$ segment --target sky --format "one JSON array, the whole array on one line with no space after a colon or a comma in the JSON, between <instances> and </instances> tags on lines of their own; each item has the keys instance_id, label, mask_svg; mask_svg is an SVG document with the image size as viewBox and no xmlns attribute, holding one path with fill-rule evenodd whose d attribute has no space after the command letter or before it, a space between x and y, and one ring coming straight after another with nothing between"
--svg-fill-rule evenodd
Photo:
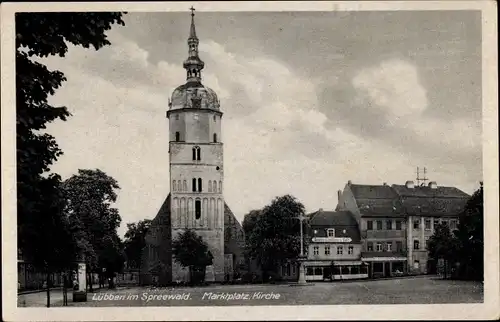
<instances>
[{"instance_id":1,"label":"sky","mask_svg":"<svg viewBox=\"0 0 500 322\"><path fill-rule=\"evenodd\" d=\"M291 194L304 204L307 212L336 208L338 190L342 190L349 179L356 184L403 184L408 180L416 180L416 167L427 167L427 177L439 185L457 187L471 194L482 180L481 19L479 11L366 11L361 12L197 12L195 18L201 59L206 63L202 74L203 84L215 90L219 97L223 114L222 139L224 146L224 194L226 202L240 221L249 210L262 208L276 196ZM127 223L154 218L169 191L168 121L165 116L172 90L185 82L186 74L181 62L187 57L190 11L185 12L129 13L124 18L125 26L114 25L107 35L112 44L98 51L71 46L66 58L52 57L41 59L49 68L62 71L68 80L49 101L55 105L66 105L72 115L66 122L56 120L46 130L55 137L64 154L51 168L65 179L81 169L100 169L116 179L121 187L116 205L122 217L121 236L125 233Z\"/></svg>"}]
</instances>

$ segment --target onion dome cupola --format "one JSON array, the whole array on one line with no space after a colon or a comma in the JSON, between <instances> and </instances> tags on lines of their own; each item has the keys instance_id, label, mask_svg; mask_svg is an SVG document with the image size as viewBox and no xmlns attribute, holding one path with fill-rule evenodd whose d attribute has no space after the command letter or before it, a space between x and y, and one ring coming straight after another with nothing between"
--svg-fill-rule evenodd
<instances>
[{"instance_id":1,"label":"onion dome cupola","mask_svg":"<svg viewBox=\"0 0 500 322\"><path fill-rule=\"evenodd\" d=\"M173 91L169 106L169 110L190 108L199 109L207 109L219 111L220 103L218 98L215 92L201 83L202 78L201 73L204 67L204 62L200 59L198 50L199 40L197 37L194 19L194 8L191 8L191 21L190 32L188 40L188 58L184 61L183 66L187 72L186 83L178 87Z\"/></svg>"}]
</instances>

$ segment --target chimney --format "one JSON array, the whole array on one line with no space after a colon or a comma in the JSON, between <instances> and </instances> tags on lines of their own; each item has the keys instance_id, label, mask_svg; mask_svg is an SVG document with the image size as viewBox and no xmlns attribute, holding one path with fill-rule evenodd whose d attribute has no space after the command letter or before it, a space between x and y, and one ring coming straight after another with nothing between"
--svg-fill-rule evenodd
<instances>
[{"instance_id":1,"label":"chimney","mask_svg":"<svg viewBox=\"0 0 500 322\"><path fill-rule=\"evenodd\" d=\"M383 186L387 186L387 183L385 182L384 181Z\"/></svg>"},{"instance_id":2,"label":"chimney","mask_svg":"<svg viewBox=\"0 0 500 322\"><path fill-rule=\"evenodd\" d=\"M428 185L428 187L430 187L432 189L437 189L437 183L434 181L430 181Z\"/></svg>"},{"instance_id":3,"label":"chimney","mask_svg":"<svg viewBox=\"0 0 500 322\"><path fill-rule=\"evenodd\" d=\"M338 201L340 201L342 195L342 191L340 190L338 190L337 194L338 192Z\"/></svg>"},{"instance_id":4,"label":"chimney","mask_svg":"<svg viewBox=\"0 0 500 322\"><path fill-rule=\"evenodd\" d=\"M351 179L350 181L349 179L347 184L350 186L352 183Z\"/></svg>"},{"instance_id":5,"label":"chimney","mask_svg":"<svg viewBox=\"0 0 500 322\"><path fill-rule=\"evenodd\" d=\"M407 187L405 188L413 189L415 186L413 181L406 181L405 186Z\"/></svg>"}]
</instances>

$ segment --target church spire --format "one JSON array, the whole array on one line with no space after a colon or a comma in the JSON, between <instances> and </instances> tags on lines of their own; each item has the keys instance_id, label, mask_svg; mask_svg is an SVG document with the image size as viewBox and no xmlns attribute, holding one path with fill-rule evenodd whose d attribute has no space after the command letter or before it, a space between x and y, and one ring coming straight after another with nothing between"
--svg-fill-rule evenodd
<instances>
[{"instance_id":1,"label":"church spire","mask_svg":"<svg viewBox=\"0 0 500 322\"><path fill-rule=\"evenodd\" d=\"M197 39L195 26L194 19L195 14L194 13L195 10L194 7L192 7L190 8L191 12L191 21L190 34L189 38Z\"/></svg>"},{"instance_id":2,"label":"church spire","mask_svg":"<svg viewBox=\"0 0 500 322\"><path fill-rule=\"evenodd\" d=\"M187 42L189 47L188 56L187 60L185 60L183 66L187 71L187 83L201 83L201 71L204 67L204 62L199 58L198 53L198 47L199 41L196 35L196 31L195 27L194 18L195 14L194 13L195 9L191 6L191 19L190 34Z\"/></svg>"}]
</instances>

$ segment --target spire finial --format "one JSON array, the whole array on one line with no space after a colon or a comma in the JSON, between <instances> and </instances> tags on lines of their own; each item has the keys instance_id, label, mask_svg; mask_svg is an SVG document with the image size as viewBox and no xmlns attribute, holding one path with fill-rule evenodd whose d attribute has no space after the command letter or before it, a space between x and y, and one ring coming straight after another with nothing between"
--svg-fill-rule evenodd
<instances>
[{"instance_id":1,"label":"spire finial","mask_svg":"<svg viewBox=\"0 0 500 322\"><path fill-rule=\"evenodd\" d=\"M190 8L191 12L191 18L192 16L191 23L190 34L190 38L197 38L196 35L195 25L194 20L195 13L194 13L196 9L193 6Z\"/></svg>"},{"instance_id":2,"label":"spire finial","mask_svg":"<svg viewBox=\"0 0 500 322\"><path fill-rule=\"evenodd\" d=\"M195 25L194 21L195 9L192 5L191 8L191 21L190 32L188 40L188 45L189 49L188 54L188 59L183 63L184 67L187 71L187 81L197 83L201 82L201 71L204 67L204 63L198 56L198 47L199 41L196 35Z\"/></svg>"}]
</instances>

